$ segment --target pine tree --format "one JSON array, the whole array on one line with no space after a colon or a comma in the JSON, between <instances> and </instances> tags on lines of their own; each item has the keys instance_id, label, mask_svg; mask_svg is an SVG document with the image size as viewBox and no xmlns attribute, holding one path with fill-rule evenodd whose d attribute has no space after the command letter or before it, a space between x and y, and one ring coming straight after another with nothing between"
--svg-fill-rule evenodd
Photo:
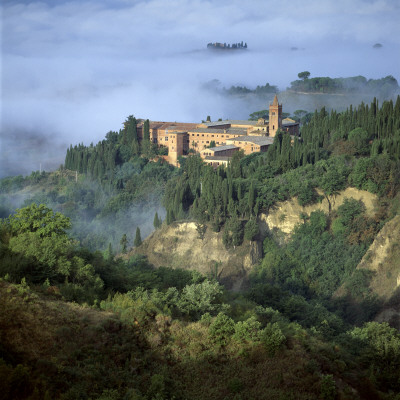
<instances>
[{"instance_id":1,"label":"pine tree","mask_svg":"<svg viewBox=\"0 0 400 400\"><path fill-rule=\"evenodd\" d=\"M138 228L137 226L134 242L135 247L137 247L141 245L142 243L141 235L140 230L139 226Z\"/></svg>"}]
</instances>

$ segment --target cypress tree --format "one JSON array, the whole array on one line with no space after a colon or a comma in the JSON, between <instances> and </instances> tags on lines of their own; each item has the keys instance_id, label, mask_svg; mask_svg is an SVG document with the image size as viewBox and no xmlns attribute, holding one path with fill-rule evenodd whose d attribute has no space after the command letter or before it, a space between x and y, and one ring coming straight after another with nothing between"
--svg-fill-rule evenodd
<instances>
[{"instance_id":1,"label":"cypress tree","mask_svg":"<svg viewBox=\"0 0 400 400\"><path fill-rule=\"evenodd\" d=\"M120 241L121 249L122 253L126 254L125 253L127 252L127 247L128 241L126 233L125 235L124 233Z\"/></svg>"},{"instance_id":2,"label":"cypress tree","mask_svg":"<svg viewBox=\"0 0 400 400\"><path fill-rule=\"evenodd\" d=\"M136 229L136 233L135 237L134 242L135 247L137 247L141 245L142 243L140 228L138 226Z\"/></svg>"},{"instance_id":3,"label":"cypress tree","mask_svg":"<svg viewBox=\"0 0 400 400\"><path fill-rule=\"evenodd\" d=\"M143 140L145 141L149 141L150 139L149 124L149 120L147 119L143 124Z\"/></svg>"},{"instance_id":4,"label":"cypress tree","mask_svg":"<svg viewBox=\"0 0 400 400\"><path fill-rule=\"evenodd\" d=\"M158 213L156 212L154 217L153 224L154 228L157 229L160 227L162 222L161 221L159 218Z\"/></svg>"},{"instance_id":5,"label":"cypress tree","mask_svg":"<svg viewBox=\"0 0 400 400\"><path fill-rule=\"evenodd\" d=\"M248 204L250 212L250 214L252 213L254 205L255 197L255 191L253 183L253 181L250 186L248 200Z\"/></svg>"},{"instance_id":6,"label":"cypress tree","mask_svg":"<svg viewBox=\"0 0 400 400\"><path fill-rule=\"evenodd\" d=\"M107 259L109 260L113 260L114 256L113 250L111 242L110 242L108 246L107 255Z\"/></svg>"}]
</instances>

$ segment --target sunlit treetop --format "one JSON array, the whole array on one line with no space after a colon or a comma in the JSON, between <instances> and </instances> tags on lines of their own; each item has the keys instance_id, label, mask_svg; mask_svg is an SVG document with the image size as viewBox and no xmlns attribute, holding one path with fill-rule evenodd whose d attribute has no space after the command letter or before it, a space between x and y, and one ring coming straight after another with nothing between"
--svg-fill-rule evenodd
<instances>
[{"instance_id":1,"label":"sunlit treetop","mask_svg":"<svg viewBox=\"0 0 400 400\"><path fill-rule=\"evenodd\" d=\"M37 205L33 203L29 206L19 209L17 209L15 214L9 217L9 222L12 232L16 235L27 232L34 232L43 237L48 237L54 235L66 235L66 230L72 227L69 218L58 212L54 213L53 211L43 204Z\"/></svg>"}]
</instances>

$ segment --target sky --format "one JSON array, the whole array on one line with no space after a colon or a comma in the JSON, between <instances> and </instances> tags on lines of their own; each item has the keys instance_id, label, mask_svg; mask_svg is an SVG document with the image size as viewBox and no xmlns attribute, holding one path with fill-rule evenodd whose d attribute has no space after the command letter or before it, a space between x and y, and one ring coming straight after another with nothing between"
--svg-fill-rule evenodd
<instances>
[{"instance_id":1,"label":"sky","mask_svg":"<svg viewBox=\"0 0 400 400\"><path fill-rule=\"evenodd\" d=\"M65 1L61 0L19 1L3 0L0 8L1 28L1 108L0 177L35 170L57 168L63 161L66 148L71 144L97 142L110 130L118 131L128 115L162 121L200 122L209 115L213 118L247 119L250 113L267 106L244 103L239 99L228 99L204 89L204 84L217 78L223 86L244 85L250 88L268 83L284 91L301 71L308 70L312 76L345 77L359 75L375 79L390 75L400 80L400 2L396 0L247 0L212 1L202 0L96 0ZM249 50L232 54L214 54L206 49L207 42L246 42ZM376 42L384 46L379 50L372 48Z\"/></svg>"}]
</instances>

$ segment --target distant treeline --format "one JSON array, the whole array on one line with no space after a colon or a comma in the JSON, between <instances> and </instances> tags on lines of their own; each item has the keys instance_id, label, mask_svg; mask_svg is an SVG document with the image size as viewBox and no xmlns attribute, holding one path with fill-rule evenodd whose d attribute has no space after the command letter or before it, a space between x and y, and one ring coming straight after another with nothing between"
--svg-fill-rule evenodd
<instances>
[{"instance_id":1,"label":"distant treeline","mask_svg":"<svg viewBox=\"0 0 400 400\"><path fill-rule=\"evenodd\" d=\"M254 94L260 96L262 96L266 94L277 93L278 93L279 90L278 90L277 86L266 83L266 84L262 86L258 85L255 89L250 89L245 86L232 86L228 89L224 88L223 90L225 94L232 95Z\"/></svg>"},{"instance_id":2,"label":"distant treeline","mask_svg":"<svg viewBox=\"0 0 400 400\"><path fill-rule=\"evenodd\" d=\"M247 43L243 43L243 41L239 42L241 43L235 43L231 44L215 42L216 43L208 43L207 46L208 49L230 50L235 49L247 49Z\"/></svg>"},{"instance_id":3,"label":"distant treeline","mask_svg":"<svg viewBox=\"0 0 400 400\"><path fill-rule=\"evenodd\" d=\"M397 81L393 76L390 75L380 79L368 79L363 76L359 76L344 78L317 77L313 78L304 77L304 79L292 81L289 89L298 92L316 92L323 93L354 92L358 91L378 93L386 96L395 93L400 89Z\"/></svg>"}]
</instances>

